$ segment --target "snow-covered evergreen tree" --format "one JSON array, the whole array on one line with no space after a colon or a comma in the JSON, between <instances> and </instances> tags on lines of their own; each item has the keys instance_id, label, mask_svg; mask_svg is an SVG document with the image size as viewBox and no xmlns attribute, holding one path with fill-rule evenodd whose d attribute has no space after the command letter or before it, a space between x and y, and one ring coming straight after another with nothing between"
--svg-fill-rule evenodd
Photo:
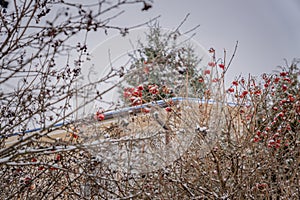
<instances>
[{"instance_id":1,"label":"snow-covered evergreen tree","mask_svg":"<svg viewBox=\"0 0 300 200\"><path fill-rule=\"evenodd\" d=\"M135 88L139 86L143 86L142 95L138 95L143 99L142 103L155 100L176 96L201 97L203 94L205 87L201 72L198 66L201 61L196 54L193 45L187 40L182 40L179 31L164 31L157 23L152 26L150 26L149 31L146 35L146 42L142 43L140 40L138 44L138 49L128 56L131 56L130 72L126 77L126 83L130 88L122 88L122 91L128 92L129 91L135 91L131 88ZM157 88L158 92L152 92L151 88ZM123 95L125 98L132 96L128 93Z\"/></svg>"}]
</instances>

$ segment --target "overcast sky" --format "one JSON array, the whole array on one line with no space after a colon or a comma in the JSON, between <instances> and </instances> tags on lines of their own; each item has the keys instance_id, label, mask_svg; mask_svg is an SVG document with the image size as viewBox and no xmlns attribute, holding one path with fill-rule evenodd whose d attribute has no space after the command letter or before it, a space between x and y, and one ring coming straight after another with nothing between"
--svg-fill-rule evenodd
<instances>
[{"instance_id":1,"label":"overcast sky","mask_svg":"<svg viewBox=\"0 0 300 200\"><path fill-rule=\"evenodd\" d=\"M190 16L183 28L187 30L197 25L200 25L196 32L197 34L194 39L200 43L206 49L213 47L217 50L218 56L222 56L224 47L228 53L228 58L238 40L239 42L238 51L228 74L230 79L241 74L246 76L250 73L256 75L266 72L271 72L279 65L284 65L284 58L291 62L293 58L300 58L300 0L254 0L248 1L231 0L154 0L153 8L146 12L140 12L141 6L129 6L126 13L112 22L125 26L140 23L156 16L161 15L159 19L160 25L165 28L175 28L189 12ZM94 48L97 43L95 39L90 47Z\"/></svg>"}]
</instances>

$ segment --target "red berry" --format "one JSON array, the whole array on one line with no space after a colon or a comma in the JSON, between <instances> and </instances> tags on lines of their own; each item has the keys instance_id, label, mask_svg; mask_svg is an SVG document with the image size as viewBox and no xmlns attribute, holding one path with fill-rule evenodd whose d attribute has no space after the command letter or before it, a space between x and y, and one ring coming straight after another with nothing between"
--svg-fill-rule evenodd
<instances>
[{"instance_id":1,"label":"red berry","mask_svg":"<svg viewBox=\"0 0 300 200\"><path fill-rule=\"evenodd\" d=\"M276 111L278 110L278 106L277 108L276 106L272 108L275 112Z\"/></svg>"},{"instance_id":2,"label":"red berry","mask_svg":"<svg viewBox=\"0 0 300 200\"><path fill-rule=\"evenodd\" d=\"M282 105L288 101L285 99L284 99L280 101L280 105Z\"/></svg>"},{"instance_id":3,"label":"red berry","mask_svg":"<svg viewBox=\"0 0 300 200\"><path fill-rule=\"evenodd\" d=\"M275 142L272 138L271 141L270 139L268 143L271 145L274 145L275 143Z\"/></svg>"},{"instance_id":4,"label":"red berry","mask_svg":"<svg viewBox=\"0 0 300 200\"><path fill-rule=\"evenodd\" d=\"M238 86L238 82L237 81L233 81L232 84L236 86Z\"/></svg>"},{"instance_id":5,"label":"red berry","mask_svg":"<svg viewBox=\"0 0 300 200\"><path fill-rule=\"evenodd\" d=\"M284 115L283 111L282 113L281 111L278 115L279 117L283 117Z\"/></svg>"},{"instance_id":6,"label":"red berry","mask_svg":"<svg viewBox=\"0 0 300 200\"><path fill-rule=\"evenodd\" d=\"M153 94L158 94L159 90L158 91L158 86L156 85L149 85L148 88L149 88L149 92Z\"/></svg>"},{"instance_id":7,"label":"red berry","mask_svg":"<svg viewBox=\"0 0 300 200\"><path fill-rule=\"evenodd\" d=\"M56 170L58 169L55 167L50 166L52 167L49 168L51 171Z\"/></svg>"},{"instance_id":8,"label":"red berry","mask_svg":"<svg viewBox=\"0 0 300 200\"><path fill-rule=\"evenodd\" d=\"M278 132L274 134L273 137L275 138L280 136L280 134Z\"/></svg>"},{"instance_id":9,"label":"red berry","mask_svg":"<svg viewBox=\"0 0 300 200\"><path fill-rule=\"evenodd\" d=\"M289 99L292 103L295 99L293 96L289 96Z\"/></svg>"},{"instance_id":10,"label":"red berry","mask_svg":"<svg viewBox=\"0 0 300 200\"><path fill-rule=\"evenodd\" d=\"M285 91L288 89L286 85L282 85L282 90Z\"/></svg>"},{"instance_id":11,"label":"red berry","mask_svg":"<svg viewBox=\"0 0 300 200\"><path fill-rule=\"evenodd\" d=\"M148 113L150 112L150 108L144 108L143 107L142 112L147 113Z\"/></svg>"},{"instance_id":12,"label":"red berry","mask_svg":"<svg viewBox=\"0 0 300 200\"><path fill-rule=\"evenodd\" d=\"M230 88L229 87L228 92L233 93L234 92L234 88Z\"/></svg>"},{"instance_id":13,"label":"red berry","mask_svg":"<svg viewBox=\"0 0 300 200\"><path fill-rule=\"evenodd\" d=\"M208 66L213 67L215 67L216 63L215 65L215 62L210 62L209 61Z\"/></svg>"},{"instance_id":14,"label":"red berry","mask_svg":"<svg viewBox=\"0 0 300 200\"><path fill-rule=\"evenodd\" d=\"M279 76L278 78L277 76L274 80L274 84L275 82L277 84L280 80Z\"/></svg>"},{"instance_id":15,"label":"red berry","mask_svg":"<svg viewBox=\"0 0 300 200\"><path fill-rule=\"evenodd\" d=\"M261 95L261 90L258 90L256 91L255 92L256 95Z\"/></svg>"},{"instance_id":16,"label":"red berry","mask_svg":"<svg viewBox=\"0 0 300 200\"><path fill-rule=\"evenodd\" d=\"M264 83L264 87L267 88L270 86L266 83L265 85Z\"/></svg>"},{"instance_id":17,"label":"red berry","mask_svg":"<svg viewBox=\"0 0 300 200\"><path fill-rule=\"evenodd\" d=\"M61 155L59 153L56 157L56 160L59 161L61 160Z\"/></svg>"},{"instance_id":18,"label":"red berry","mask_svg":"<svg viewBox=\"0 0 300 200\"><path fill-rule=\"evenodd\" d=\"M284 82L285 80L286 82L291 83L291 80L288 78L284 78Z\"/></svg>"},{"instance_id":19,"label":"red berry","mask_svg":"<svg viewBox=\"0 0 300 200\"><path fill-rule=\"evenodd\" d=\"M257 131L256 135L259 136L261 135L261 131Z\"/></svg>"},{"instance_id":20,"label":"red berry","mask_svg":"<svg viewBox=\"0 0 300 200\"><path fill-rule=\"evenodd\" d=\"M98 113L97 118L100 122L101 121L105 119L105 117L103 113L99 114Z\"/></svg>"},{"instance_id":21,"label":"red berry","mask_svg":"<svg viewBox=\"0 0 300 200\"><path fill-rule=\"evenodd\" d=\"M246 89L245 92L244 90L240 96L241 98L245 97L248 93L248 91Z\"/></svg>"},{"instance_id":22,"label":"red berry","mask_svg":"<svg viewBox=\"0 0 300 200\"><path fill-rule=\"evenodd\" d=\"M125 98L129 98L131 95L132 94L128 91L124 91L123 96Z\"/></svg>"},{"instance_id":23,"label":"red berry","mask_svg":"<svg viewBox=\"0 0 300 200\"><path fill-rule=\"evenodd\" d=\"M204 75L206 75L210 74L210 70L205 70L204 73Z\"/></svg>"},{"instance_id":24,"label":"red berry","mask_svg":"<svg viewBox=\"0 0 300 200\"><path fill-rule=\"evenodd\" d=\"M280 75L281 76L283 77L287 75L289 73L285 72L281 72Z\"/></svg>"},{"instance_id":25,"label":"red berry","mask_svg":"<svg viewBox=\"0 0 300 200\"><path fill-rule=\"evenodd\" d=\"M139 91L144 90L144 86L143 85L139 85L138 88L138 90L141 90Z\"/></svg>"},{"instance_id":26,"label":"red berry","mask_svg":"<svg viewBox=\"0 0 300 200\"><path fill-rule=\"evenodd\" d=\"M219 66L223 71L225 69L225 65L223 64L219 64Z\"/></svg>"},{"instance_id":27,"label":"red berry","mask_svg":"<svg viewBox=\"0 0 300 200\"><path fill-rule=\"evenodd\" d=\"M71 133L71 136L76 139L80 137L76 134L72 133Z\"/></svg>"},{"instance_id":28,"label":"red berry","mask_svg":"<svg viewBox=\"0 0 300 200\"><path fill-rule=\"evenodd\" d=\"M172 110L172 108L168 107L167 107L164 109L168 112L171 112Z\"/></svg>"},{"instance_id":29,"label":"red berry","mask_svg":"<svg viewBox=\"0 0 300 200\"><path fill-rule=\"evenodd\" d=\"M215 78L211 81L215 83L219 81L219 79L217 78Z\"/></svg>"},{"instance_id":30,"label":"red berry","mask_svg":"<svg viewBox=\"0 0 300 200\"><path fill-rule=\"evenodd\" d=\"M139 96L140 92L139 90L134 90L132 93L132 95L136 97Z\"/></svg>"},{"instance_id":31,"label":"red berry","mask_svg":"<svg viewBox=\"0 0 300 200\"><path fill-rule=\"evenodd\" d=\"M259 142L260 140L261 139L257 136L255 136L253 140L255 142Z\"/></svg>"}]
</instances>

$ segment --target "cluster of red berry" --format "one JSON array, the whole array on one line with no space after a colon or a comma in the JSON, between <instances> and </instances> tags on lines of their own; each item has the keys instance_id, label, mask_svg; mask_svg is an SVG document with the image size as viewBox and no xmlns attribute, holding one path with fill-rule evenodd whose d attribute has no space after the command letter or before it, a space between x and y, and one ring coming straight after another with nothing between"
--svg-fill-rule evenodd
<instances>
[{"instance_id":1,"label":"cluster of red berry","mask_svg":"<svg viewBox=\"0 0 300 200\"><path fill-rule=\"evenodd\" d=\"M149 84L147 85L138 85L137 87L125 88L123 94L124 99L128 102L129 102L131 106L135 106L140 105L144 103L150 102L154 100L161 100L167 98L172 97L172 90L166 86L159 86L156 84Z\"/></svg>"},{"instance_id":2,"label":"cluster of red berry","mask_svg":"<svg viewBox=\"0 0 300 200\"><path fill-rule=\"evenodd\" d=\"M260 142L270 148L274 149L278 149L282 147L287 147L292 143L293 143L300 138L295 135L295 130L298 130L300 125L300 101L298 79L298 73L293 73L285 71L280 72L272 75L262 74L262 80L258 85L254 79L249 80L246 84L244 80L240 81L236 80L232 82L232 86L228 90L229 94L236 92L234 96L238 101L248 96L248 101L252 107L245 116L245 121L248 121L248 124L251 124L256 131L253 137L253 142Z\"/></svg>"}]
</instances>

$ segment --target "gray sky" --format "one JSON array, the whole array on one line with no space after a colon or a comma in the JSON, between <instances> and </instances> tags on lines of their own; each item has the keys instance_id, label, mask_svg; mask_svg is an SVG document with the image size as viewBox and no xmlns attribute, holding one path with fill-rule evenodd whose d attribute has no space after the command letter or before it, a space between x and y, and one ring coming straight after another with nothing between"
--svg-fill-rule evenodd
<instances>
[{"instance_id":1,"label":"gray sky","mask_svg":"<svg viewBox=\"0 0 300 200\"><path fill-rule=\"evenodd\" d=\"M200 43L206 50L213 46L217 51L217 56L223 57L223 48L227 50L229 60L229 55L233 51L236 41L240 41L237 53L233 63L228 73L227 81L241 74L247 76L249 72L254 75L258 75L264 72L271 72L279 65L284 65L284 58L291 62L293 58L300 58L300 0L253 0L249 1L233 0L154 0L153 8L146 12L140 12L141 6L129 6L126 13L113 21L116 24L126 26L140 23L159 15L161 15L159 21L162 27L167 28L175 28L189 12L190 16L182 30L187 30L197 25L200 25L196 32L197 34L194 39ZM94 39L90 47L94 48L98 41ZM99 42L103 40L102 36Z\"/></svg>"},{"instance_id":2,"label":"gray sky","mask_svg":"<svg viewBox=\"0 0 300 200\"><path fill-rule=\"evenodd\" d=\"M146 12L141 12L142 5L130 6L126 7L125 12L122 16L112 20L112 24L125 27L139 24L160 15L159 22L162 27L168 29L175 29L189 12L190 16L182 28L182 30L188 30L198 25L200 25L196 32L194 39L199 43L207 50L211 47L215 48L217 52L217 57L223 57L223 49L227 49L227 63L235 47L236 41L240 41L236 55L226 77L226 84L228 88L233 79L241 75L248 77L249 72L252 75L257 76L265 72L270 73L274 70L276 70L276 66L285 64L284 59L286 58L289 63L295 58L300 58L300 0L253 0L249 1L233 0L154 0L153 8ZM108 37L101 32L92 33L88 45L89 49L96 49L92 53L95 58L85 64L95 67L95 73L92 74L95 79L99 78L107 68L109 62L107 50L110 49L111 61L115 64L122 64L114 62L127 53L125 49L132 48L121 41L121 35L114 31L108 31ZM106 94L105 99L113 99L119 95L115 90L110 93ZM83 68L87 75L89 68ZM106 86L102 84L101 87L110 87ZM95 103L96 108L99 105ZM87 109L95 109L91 107Z\"/></svg>"}]
</instances>

